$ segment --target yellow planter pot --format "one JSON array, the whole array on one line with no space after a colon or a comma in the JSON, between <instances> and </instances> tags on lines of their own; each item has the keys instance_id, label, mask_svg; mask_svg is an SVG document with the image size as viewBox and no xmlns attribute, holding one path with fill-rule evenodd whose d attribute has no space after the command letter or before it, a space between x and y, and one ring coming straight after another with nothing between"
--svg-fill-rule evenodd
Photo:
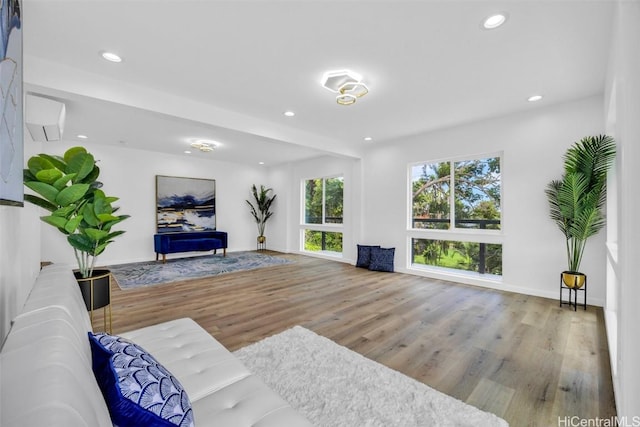
<instances>
[{"instance_id":1,"label":"yellow planter pot","mask_svg":"<svg viewBox=\"0 0 640 427\"><path fill-rule=\"evenodd\" d=\"M582 273L578 272L572 272L566 271L562 273L562 280L565 285L569 288L574 289L580 289L584 284L586 280L586 275Z\"/></svg>"}]
</instances>

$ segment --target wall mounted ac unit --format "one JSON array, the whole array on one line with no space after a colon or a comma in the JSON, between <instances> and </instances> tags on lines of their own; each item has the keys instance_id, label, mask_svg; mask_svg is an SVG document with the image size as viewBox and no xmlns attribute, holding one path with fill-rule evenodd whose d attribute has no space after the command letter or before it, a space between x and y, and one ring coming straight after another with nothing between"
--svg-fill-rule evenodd
<instances>
[{"instance_id":1,"label":"wall mounted ac unit","mask_svg":"<svg viewBox=\"0 0 640 427\"><path fill-rule=\"evenodd\" d=\"M34 141L55 141L62 139L66 111L64 103L47 98L30 94L26 94L26 115L26 125Z\"/></svg>"}]
</instances>

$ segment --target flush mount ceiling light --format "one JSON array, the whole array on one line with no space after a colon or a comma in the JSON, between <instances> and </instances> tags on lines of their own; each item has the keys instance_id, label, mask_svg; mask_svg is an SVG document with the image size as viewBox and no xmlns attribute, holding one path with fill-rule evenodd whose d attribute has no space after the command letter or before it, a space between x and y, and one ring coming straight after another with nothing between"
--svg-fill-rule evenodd
<instances>
[{"instance_id":1,"label":"flush mount ceiling light","mask_svg":"<svg viewBox=\"0 0 640 427\"><path fill-rule=\"evenodd\" d=\"M114 53L105 51L100 52L100 53L103 59L107 60L108 61L117 63L122 62L122 58L118 55Z\"/></svg>"},{"instance_id":2,"label":"flush mount ceiling light","mask_svg":"<svg viewBox=\"0 0 640 427\"><path fill-rule=\"evenodd\" d=\"M485 18L482 23L482 27L489 30L498 28L506 22L507 17L507 13L497 13L499 14L494 14Z\"/></svg>"},{"instance_id":3,"label":"flush mount ceiling light","mask_svg":"<svg viewBox=\"0 0 640 427\"><path fill-rule=\"evenodd\" d=\"M191 147L198 149L203 152L210 152L214 150L215 146L213 142L202 140L198 140L191 143Z\"/></svg>"},{"instance_id":4,"label":"flush mount ceiling light","mask_svg":"<svg viewBox=\"0 0 640 427\"><path fill-rule=\"evenodd\" d=\"M351 105L355 103L357 99L357 97L351 94L341 94L336 97L337 104L342 105Z\"/></svg>"},{"instance_id":5,"label":"flush mount ceiling light","mask_svg":"<svg viewBox=\"0 0 640 427\"><path fill-rule=\"evenodd\" d=\"M361 81L363 76L350 70L338 70L325 72L322 78L321 83L323 87L332 92L337 94L336 98L336 102L341 105L351 105L355 103L357 99L367 94L369 91L368 87Z\"/></svg>"}]
</instances>

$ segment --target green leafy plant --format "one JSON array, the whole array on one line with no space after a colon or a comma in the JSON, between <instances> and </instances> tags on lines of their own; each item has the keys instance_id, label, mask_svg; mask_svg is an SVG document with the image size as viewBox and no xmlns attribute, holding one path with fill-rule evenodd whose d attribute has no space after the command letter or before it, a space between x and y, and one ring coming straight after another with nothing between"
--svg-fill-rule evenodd
<instances>
[{"instance_id":1,"label":"green leafy plant","mask_svg":"<svg viewBox=\"0 0 640 427\"><path fill-rule=\"evenodd\" d=\"M66 151L62 157L54 155L39 154L30 158L24 171L24 185L38 195L26 194L25 200L50 212L50 214L39 218L67 236L67 240L74 250L80 272L83 278L91 277L97 258L116 237L124 233L124 231L111 231L113 226L128 218L130 215L115 215L118 208L111 205L119 198L107 196L101 189L102 183L97 181L100 171L93 156L84 147L73 147Z\"/></svg>"},{"instance_id":2,"label":"green leafy plant","mask_svg":"<svg viewBox=\"0 0 640 427\"><path fill-rule=\"evenodd\" d=\"M275 194L270 197L271 188L266 188L261 184L259 192L255 184L252 187L252 192L255 202L255 206L250 200L245 200L250 207L250 211L256 222L258 230L259 237L264 237L264 233L267 221L273 214L271 207L276 198Z\"/></svg>"},{"instance_id":3,"label":"green leafy plant","mask_svg":"<svg viewBox=\"0 0 640 427\"><path fill-rule=\"evenodd\" d=\"M585 137L568 149L564 157L564 173L561 180L554 180L549 183L545 191L550 207L550 216L556 223L566 238L566 247L569 272L578 272L581 262L587 239L600 231L605 224L605 217L603 212L606 200L606 175L612 164L616 153L615 140L609 136L601 135Z\"/></svg>"}]
</instances>

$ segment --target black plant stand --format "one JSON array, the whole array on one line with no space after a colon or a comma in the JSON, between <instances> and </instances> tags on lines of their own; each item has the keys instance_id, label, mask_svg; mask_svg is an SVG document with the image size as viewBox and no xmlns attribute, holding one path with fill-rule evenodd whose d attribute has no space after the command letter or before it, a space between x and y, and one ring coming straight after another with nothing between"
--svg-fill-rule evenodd
<instances>
[{"instance_id":1,"label":"black plant stand","mask_svg":"<svg viewBox=\"0 0 640 427\"><path fill-rule=\"evenodd\" d=\"M585 279L583 287L578 288L574 287L572 288L565 285L562 278L562 272L560 275L560 308L563 304L567 304L571 307L572 305L575 311L577 311L578 302L578 292L583 292L583 304L584 310L586 310L587 306L586 302L587 298L587 277L585 274ZM567 301L563 300L563 290L568 290L569 297ZM573 294L573 300L571 299Z\"/></svg>"},{"instance_id":2,"label":"black plant stand","mask_svg":"<svg viewBox=\"0 0 640 427\"><path fill-rule=\"evenodd\" d=\"M93 276L88 278L82 278L78 271L74 271L77 280L87 309L90 313L90 321L93 326L93 313L95 309L103 308L103 322L104 332L112 333L111 289L111 274L109 270L104 269L102 270L94 270ZM107 307L109 312L109 326L107 330L107 315L106 313Z\"/></svg>"}]
</instances>

